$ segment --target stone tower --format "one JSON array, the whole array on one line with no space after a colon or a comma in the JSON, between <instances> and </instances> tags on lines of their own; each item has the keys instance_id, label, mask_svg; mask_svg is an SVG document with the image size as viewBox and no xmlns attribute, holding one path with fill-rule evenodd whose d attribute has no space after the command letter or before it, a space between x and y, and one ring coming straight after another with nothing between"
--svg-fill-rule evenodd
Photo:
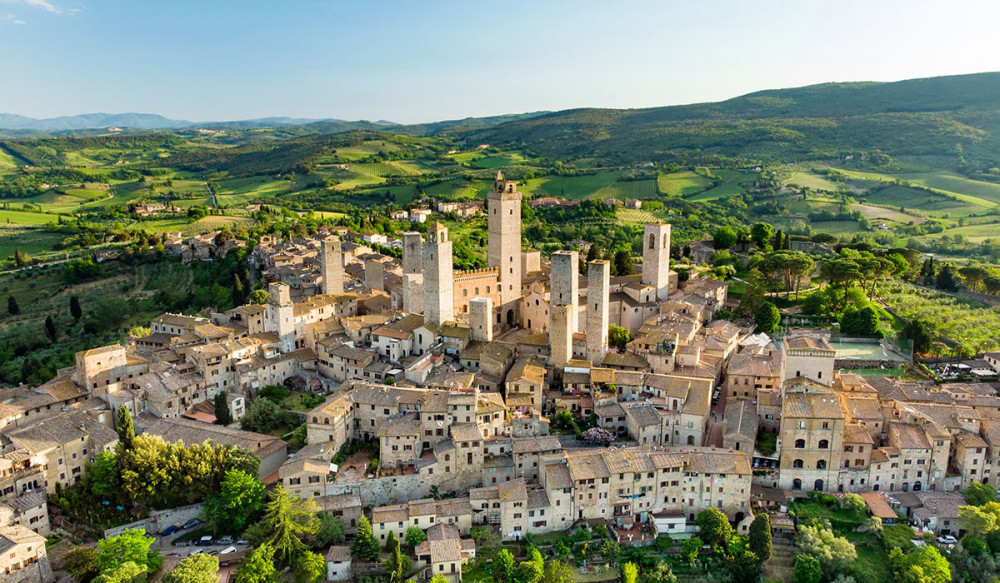
<instances>
[{"instance_id":1,"label":"stone tower","mask_svg":"<svg viewBox=\"0 0 1000 583\"><path fill-rule=\"evenodd\" d=\"M322 240L321 249L322 294L344 294L344 274L341 243L338 237L334 237Z\"/></svg>"},{"instance_id":2,"label":"stone tower","mask_svg":"<svg viewBox=\"0 0 1000 583\"><path fill-rule=\"evenodd\" d=\"M588 282L587 295L586 328L587 359L599 366L608 350L609 323L610 262L606 260L595 260L588 263Z\"/></svg>"},{"instance_id":3,"label":"stone tower","mask_svg":"<svg viewBox=\"0 0 1000 583\"><path fill-rule=\"evenodd\" d=\"M488 225L488 267L499 269L500 303L498 307L498 321L513 325L518 319L519 311L518 307L521 296L521 206L522 196L517 190L516 182L504 179L502 173L498 171L493 190L488 194L487 201Z\"/></svg>"},{"instance_id":4,"label":"stone tower","mask_svg":"<svg viewBox=\"0 0 1000 583\"><path fill-rule=\"evenodd\" d=\"M402 280L403 294L403 311L407 313L420 313L424 311L423 293L422 238L419 232L405 232L402 234L403 246L402 264L403 268Z\"/></svg>"},{"instance_id":5,"label":"stone tower","mask_svg":"<svg viewBox=\"0 0 1000 583\"><path fill-rule=\"evenodd\" d=\"M287 353L295 350L295 339L294 306L291 300L289 285L279 282L271 282L268 287L269 296L267 302L267 314L270 325L268 331L276 333L279 338L281 353Z\"/></svg>"},{"instance_id":6,"label":"stone tower","mask_svg":"<svg viewBox=\"0 0 1000 583\"><path fill-rule=\"evenodd\" d=\"M367 290L376 291L385 291L384 284L385 270L385 266L382 259L377 257L366 260L365 265L365 282Z\"/></svg>"},{"instance_id":7,"label":"stone tower","mask_svg":"<svg viewBox=\"0 0 1000 583\"><path fill-rule=\"evenodd\" d=\"M557 251L552 253L551 258L550 288L550 314L555 314L551 310L553 306L565 304L572 306L570 313L570 330L571 334L578 331L579 266L579 254L575 251Z\"/></svg>"},{"instance_id":8,"label":"stone tower","mask_svg":"<svg viewBox=\"0 0 1000 583\"><path fill-rule=\"evenodd\" d=\"M425 322L440 325L445 322L454 320L453 266L452 243L449 239L447 228L440 223L436 223L427 231L428 238L423 247L424 291L424 306Z\"/></svg>"},{"instance_id":9,"label":"stone tower","mask_svg":"<svg viewBox=\"0 0 1000 583\"><path fill-rule=\"evenodd\" d=\"M664 223L657 223L645 225L643 244L643 259L642 282L657 289L657 298L662 301L667 299L669 291L669 272L670 238L671 225Z\"/></svg>"},{"instance_id":10,"label":"stone tower","mask_svg":"<svg viewBox=\"0 0 1000 583\"><path fill-rule=\"evenodd\" d=\"M565 304L550 306L551 321L549 334L550 344L550 364L559 369L564 368L573 355L572 334L570 327L570 317L572 313L572 306Z\"/></svg>"},{"instance_id":11,"label":"stone tower","mask_svg":"<svg viewBox=\"0 0 1000 583\"><path fill-rule=\"evenodd\" d=\"M469 303L469 323L471 331L471 339L490 343L493 339L493 317L492 300L488 298L477 297L472 299Z\"/></svg>"},{"instance_id":12,"label":"stone tower","mask_svg":"<svg viewBox=\"0 0 1000 583\"><path fill-rule=\"evenodd\" d=\"M403 248L402 255L402 260L403 274L418 274L422 273L422 239L420 233L416 232L404 232L402 235Z\"/></svg>"}]
</instances>

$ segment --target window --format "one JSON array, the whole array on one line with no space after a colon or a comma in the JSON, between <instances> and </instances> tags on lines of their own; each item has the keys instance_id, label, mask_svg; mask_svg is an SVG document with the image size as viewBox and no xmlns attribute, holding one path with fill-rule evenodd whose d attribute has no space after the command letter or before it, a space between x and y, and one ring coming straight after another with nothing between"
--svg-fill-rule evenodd
<instances>
[{"instance_id":1,"label":"window","mask_svg":"<svg viewBox=\"0 0 1000 583\"><path fill-rule=\"evenodd\" d=\"M828 441L826 440L820 440L818 446L821 449L828 449L829 445Z\"/></svg>"},{"instance_id":2,"label":"window","mask_svg":"<svg viewBox=\"0 0 1000 583\"><path fill-rule=\"evenodd\" d=\"M819 460L817 463L817 469L821 470L826 469L827 464L825 460Z\"/></svg>"},{"instance_id":3,"label":"window","mask_svg":"<svg viewBox=\"0 0 1000 583\"><path fill-rule=\"evenodd\" d=\"M803 439L797 439L795 442L795 448L797 449L801 449L805 448L805 440Z\"/></svg>"},{"instance_id":4,"label":"window","mask_svg":"<svg viewBox=\"0 0 1000 583\"><path fill-rule=\"evenodd\" d=\"M803 468L803 460L801 459L797 459L793 461L793 468L798 469Z\"/></svg>"}]
</instances>

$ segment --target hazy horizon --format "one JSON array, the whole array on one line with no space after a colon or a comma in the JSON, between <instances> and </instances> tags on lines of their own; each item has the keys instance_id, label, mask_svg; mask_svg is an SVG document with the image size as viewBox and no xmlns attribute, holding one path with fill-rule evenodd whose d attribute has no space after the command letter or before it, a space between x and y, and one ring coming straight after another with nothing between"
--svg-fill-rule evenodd
<instances>
[{"instance_id":1,"label":"hazy horizon","mask_svg":"<svg viewBox=\"0 0 1000 583\"><path fill-rule=\"evenodd\" d=\"M634 2L612 5L596 2L553 2L542 5L521 1L490 4L389 2L376 6L339 2L304 1L293 4L179 1L167 4L138 4L120 0L0 0L0 52L17 56L5 64L6 89L0 97L0 111L38 119L94 113L148 113L197 123L277 117L388 121L404 124L583 107L638 108L718 101L757 91L847 81L889 81L1000 70L1000 42L992 31L1000 6L984 2L793 3L773 0L747 5Z\"/></svg>"}]
</instances>

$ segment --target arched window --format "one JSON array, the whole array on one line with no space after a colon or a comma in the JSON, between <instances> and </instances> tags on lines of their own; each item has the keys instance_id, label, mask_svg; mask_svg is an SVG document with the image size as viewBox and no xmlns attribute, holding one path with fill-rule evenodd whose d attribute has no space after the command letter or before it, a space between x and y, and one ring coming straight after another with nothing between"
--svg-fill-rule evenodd
<instances>
[{"instance_id":1,"label":"arched window","mask_svg":"<svg viewBox=\"0 0 1000 583\"><path fill-rule=\"evenodd\" d=\"M740 442L736 442L735 446L735 450L738 451L740 450Z\"/></svg>"},{"instance_id":2,"label":"arched window","mask_svg":"<svg viewBox=\"0 0 1000 583\"><path fill-rule=\"evenodd\" d=\"M797 439L795 442L795 448L800 449L806 448L805 447L805 440L803 439Z\"/></svg>"},{"instance_id":3,"label":"arched window","mask_svg":"<svg viewBox=\"0 0 1000 583\"><path fill-rule=\"evenodd\" d=\"M802 459L797 459L793 461L793 468L798 469L803 468L804 463Z\"/></svg>"},{"instance_id":4,"label":"arched window","mask_svg":"<svg viewBox=\"0 0 1000 583\"><path fill-rule=\"evenodd\" d=\"M818 445L819 449L827 449L829 448L829 444L827 440L820 440Z\"/></svg>"},{"instance_id":5,"label":"arched window","mask_svg":"<svg viewBox=\"0 0 1000 583\"><path fill-rule=\"evenodd\" d=\"M650 233L649 238L649 249L654 249L655 247L655 235Z\"/></svg>"},{"instance_id":6,"label":"arched window","mask_svg":"<svg viewBox=\"0 0 1000 583\"><path fill-rule=\"evenodd\" d=\"M687 444L690 445L694 445L694 437L693 435L689 435L687 438Z\"/></svg>"},{"instance_id":7,"label":"arched window","mask_svg":"<svg viewBox=\"0 0 1000 583\"><path fill-rule=\"evenodd\" d=\"M822 470L826 469L827 464L826 460L819 460L817 463L817 469Z\"/></svg>"},{"instance_id":8,"label":"arched window","mask_svg":"<svg viewBox=\"0 0 1000 583\"><path fill-rule=\"evenodd\" d=\"M814 483L814 490L817 491L821 491L823 490L824 482L822 479L817 479Z\"/></svg>"},{"instance_id":9,"label":"arched window","mask_svg":"<svg viewBox=\"0 0 1000 583\"><path fill-rule=\"evenodd\" d=\"M802 483L800 479L797 478L793 480L792 485L792 490L801 490L802 488Z\"/></svg>"},{"instance_id":10,"label":"arched window","mask_svg":"<svg viewBox=\"0 0 1000 583\"><path fill-rule=\"evenodd\" d=\"M669 244L668 243L668 236L667 234L663 234L663 243L662 247L665 249L668 248Z\"/></svg>"}]
</instances>

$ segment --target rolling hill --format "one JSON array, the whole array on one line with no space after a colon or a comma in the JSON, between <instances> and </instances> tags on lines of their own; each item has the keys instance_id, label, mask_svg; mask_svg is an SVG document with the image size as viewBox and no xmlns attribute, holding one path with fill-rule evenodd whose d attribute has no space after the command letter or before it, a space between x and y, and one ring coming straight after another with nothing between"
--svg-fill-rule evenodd
<instances>
[{"instance_id":1,"label":"rolling hill","mask_svg":"<svg viewBox=\"0 0 1000 583\"><path fill-rule=\"evenodd\" d=\"M557 159L593 157L621 163L707 155L792 160L828 158L844 153L880 149L893 156L940 156L952 167L968 164L980 172L998 165L1000 140L1000 73L978 74L910 80L890 83L831 83L799 88L762 91L721 102L642 109L577 109L545 114L466 133L468 141L514 146L522 145L537 154Z\"/></svg>"}]
</instances>

